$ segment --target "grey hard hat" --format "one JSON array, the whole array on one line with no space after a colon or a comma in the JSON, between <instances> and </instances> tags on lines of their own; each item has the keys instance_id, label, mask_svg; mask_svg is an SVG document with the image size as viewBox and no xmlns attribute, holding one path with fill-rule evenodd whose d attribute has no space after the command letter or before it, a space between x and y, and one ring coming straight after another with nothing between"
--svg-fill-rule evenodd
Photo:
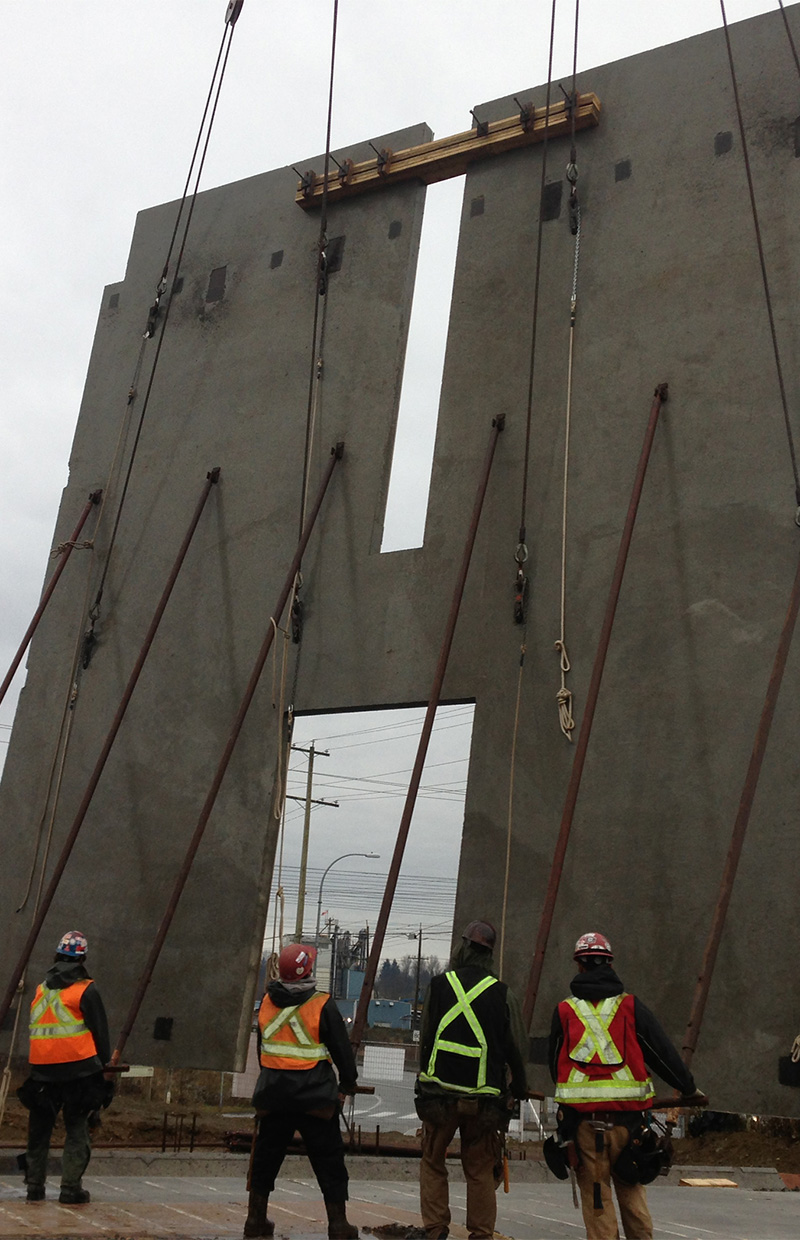
<instances>
[{"instance_id":1,"label":"grey hard hat","mask_svg":"<svg viewBox=\"0 0 800 1240\"><path fill-rule=\"evenodd\" d=\"M492 950L496 942L496 932L492 924L481 920L474 920L468 924L462 935L462 939Z\"/></svg>"}]
</instances>

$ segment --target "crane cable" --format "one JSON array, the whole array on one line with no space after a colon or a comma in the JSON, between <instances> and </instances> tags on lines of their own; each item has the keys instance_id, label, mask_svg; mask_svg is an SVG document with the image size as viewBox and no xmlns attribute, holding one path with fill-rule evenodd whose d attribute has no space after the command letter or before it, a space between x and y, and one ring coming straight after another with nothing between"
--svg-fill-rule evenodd
<instances>
[{"instance_id":1,"label":"crane cable","mask_svg":"<svg viewBox=\"0 0 800 1240\"><path fill-rule=\"evenodd\" d=\"M724 0L720 0L720 6L739 130L748 185L752 216L761 272L773 351L780 394L784 422L794 481L796 507L794 522L800 527L800 474L789 412L787 395L778 341L765 256L743 116ZM790 41L794 51L794 44L790 34Z\"/></svg>"},{"instance_id":2,"label":"crane cable","mask_svg":"<svg viewBox=\"0 0 800 1240\"><path fill-rule=\"evenodd\" d=\"M529 367L526 410L526 425L521 498L520 524L518 546L515 557L519 565L527 560L526 534L526 515L530 457L531 432L538 321L543 229L543 203L546 181L549 141L549 125L552 91L552 78L557 0L552 0L545 112L545 122L542 145L541 176L534 281Z\"/></svg>"},{"instance_id":3,"label":"crane cable","mask_svg":"<svg viewBox=\"0 0 800 1240\"><path fill-rule=\"evenodd\" d=\"M332 14L331 47L321 208L314 282L314 310L312 328L305 436L299 518L299 529L302 534L305 521L316 430L321 415L324 372L324 351L328 301L328 252L328 177L331 161L331 142L339 0L334 0ZM302 649L302 630L303 608L300 593L303 584L302 567L295 578L289 604L293 640L297 646L290 701L293 706L296 698Z\"/></svg>"},{"instance_id":4,"label":"crane cable","mask_svg":"<svg viewBox=\"0 0 800 1240\"><path fill-rule=\"evenodd\" d=\"M579 20L579 0L576 0L573 54L572 88L570 99L571 127L571 142L570 159L565 173L571 187L569 208L571 229L575 237L575 244L571 296L565 421L562 507L560 610L560 635L554 646L559 658L561 683L557 696L558 715L561 732L571 744L575 723L572 709L573 696L565 681L571 667L566 645L566 594L568 493L570 441L572 410L574 352L578 296L578 273L581 238L581 212L577 194L578 175L575 124L577 104L577 91L576 87Z\"/></svg>"},{"instance_id":5,"label":"crane cable","mask_svg":"<svg viewBox=\"0 0 800 1240\"><path fill-rule=\"evenodd\" d=\"M81 673L88 666L103 590L159 358L170 305L176 286L223 81L235 25L245 0L229 0L223 33L196 141L154 302L149 311L127 397L126 414L122 420L90 547L93 559L98 534L124 442L127 437L132 406L135 400L147 342L154 335L169 271L169 264L176 241L212 98L213 106L182 237L178 258L143 404L95 600L88 608L93 564L90 560L85 597L80 616L89 615L89 624L85 632L82 621L74 652L69 683L49 773L43 808L36 832L35 851L24 896L16 912L21 914L29 899L38 862L47 811L51 804L33 916L37 914L48 860L80 687ZM0 1082L0 1124L4 1115L11 1079L10 1064L18 1034L25 980L23 972L18 989L20 998L16 1009L9 1051Z\"/></svg>"},{"instance_id":6,"label":"crane cable","mask_svg":"<svg viewBox=\"0 0 800 1240\"><path fill-rule=\"evenodd\" d=\"M550 23L545 111L536 249L526 412L526 424L521 495L520 521L518 543L514 556L517 567L516 578L516 591L520 609L519 618L523 627L519 658L515 711L512 735L507 808L507 832L505 866L498 960L498 970L501 976L503 968L510 875L516 757L522 688L527 642L527 609L525 605L526 582L524 568L528 555L526 540L526 519L534 381L536 353L543 230L543 204L546 181L554 52L557 0L552 0Z\"/></svg>"},{"instance_id":7,"label":"crane cable","mask_svg":"<svg viewBox=\"0 0 800 1240\"><path fill-rule=\"evenodd\" d=\"M187 241L229 57L235 27L243 5L243 0L230 0L227 9L224 28L182 196L179 205L163 268L156 289L155 299L149 310L127 399L129 411L137 398L139 377L142 369L147 341L158 336L114 519L95 598L89 610L82 659L84 668L88 667L96 643L95 628L98 621L107 576L158 366L173 298L176 294ZM169 266L185 210L185 217L172 279L168 284ZM194 183L190 191L193 174Z\"/></svg>"},{"instance_id":8,"label":"crane cable","mask_svg":"<svg viewBox=\"0 0 800 1240\"><path fill-rule=\"evenodd\" d=\"M789 24L783 1L784 0L778 0L779 5L785 28L788 40L799 76L800 76L800 58Z\"/></svg>"}]
</instances>

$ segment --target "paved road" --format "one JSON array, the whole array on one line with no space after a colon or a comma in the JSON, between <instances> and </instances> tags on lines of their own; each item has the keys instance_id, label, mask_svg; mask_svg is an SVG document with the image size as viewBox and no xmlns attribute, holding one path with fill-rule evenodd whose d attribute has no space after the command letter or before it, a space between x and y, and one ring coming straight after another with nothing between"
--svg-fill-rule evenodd
<instances>
[{"instance_id":1,"label":"paved road","mask_svg":"<svg viewBox=\"0 0 800 1240\"><path fill-rule=\"evenodd\" d=\"M375 1081L371 1079L367 1082L375 1088L375 1095L359 1095L355 1097L354 1118L356 1125L361 1125L362 1133L373 1132L379 1126L382 1131L396 1131L412 1135L417 1131L420 1123L414 1107L414 1089L415 1073L404 1072L402 1082Z\"/></svg>"},{"instance_id":2,"label":"paved road","mask_svg":"<svg viewBox=\"0 0 800 1240\"><path fill-rule=\"evenodd\" d=\"M241 1236L246 1197L242 1180L226 1177L88 1177L84 1178L94 1197L91 1206L80 1208L60 1207L55 1200L28 1205L20 1179L0 1178L0 1237L71 1237L164 1237L211 1240ZM657 1186L649 1192L657 1240L797 1240L800 1235L800 1193L750 1192L731 1189L698 1189ZM515 1240L579 1240L584 1234L579 1215L573 1208L568 1186L553 1184L519 1184L499 1197L498 1232ZM322 1204L315 1184L309 1179L284 1176L270 1201L278 1239L317 1240L325 1235ZM351 1182L351 1215L362 1229L396 1221L404 1223L418 1222L416 1186L413 1181ZM467 1235L463 1228L465 1192L463 1183L451 1187L454 1240Z\"/></svg>"}]
</instances>

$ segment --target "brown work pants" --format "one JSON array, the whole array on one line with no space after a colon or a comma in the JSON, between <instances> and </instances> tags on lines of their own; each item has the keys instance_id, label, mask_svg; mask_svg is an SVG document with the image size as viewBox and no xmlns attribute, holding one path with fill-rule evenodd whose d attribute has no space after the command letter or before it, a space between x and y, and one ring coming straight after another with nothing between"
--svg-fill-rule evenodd
<instances>
[{"instance_id":1,"label":"brown work pants","mask_svg":"<svg viewBox=\"0 0 800 1240\"><path fill-rule=\"evenodd\" d=\"M433 1239L446 1234L451 1217L449 1207L448 1180L445 1159L447 1148L459 1130L461 1143L461 1161L466 1181L466 1224L471 1237L484 1238L493 1236L497 1209L496 1190L502 1175L502 1145L496 1114L491 1108L479 1109L481 1104L473 1104L477 1110L472 1114L462 1113L470 1103L447 1102L440 1122L422 1121L422 1154L420 1170L420 1198L423 1223L428 1237Z\"/></svg>"},{"instance_id":2,"label":"brown work pants","mask_svg":"<svg viewBox=\"0 0 800 1240\"><path fill-rule=\"evenodd\" d=\"M588 1240L618 1240L619 1234L611 1189L612 1179L615 1187L625 1237L629 1240L652 1240L653 1226L643 1184L628 1185L614 1175L613 1169L618 1156L628 1143L630 1135L625 1125L616 1125L611 1129L600 1133L604 1146L602 1154L596 1150L596 1134L587 1121L578 1126L576 1139L581 1161L576 1173L581 1196L582 1210ZM595 1182L600 1182L603 1210L594 1210L593 1187Z\"/></svg>"}]
</instances>

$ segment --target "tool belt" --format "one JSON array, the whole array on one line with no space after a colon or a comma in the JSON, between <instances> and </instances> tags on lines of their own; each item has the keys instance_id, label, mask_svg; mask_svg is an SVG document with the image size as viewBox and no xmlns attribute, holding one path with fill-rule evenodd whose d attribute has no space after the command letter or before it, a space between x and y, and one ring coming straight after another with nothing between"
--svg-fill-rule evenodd
<instances>
[{"instance_id":1,"label":"tool belt","mask_svg":"<svg viewBox=\"0 0 800 1240\"><path fill-rule=\"evenodd\" d=\"M628 1145L622 1150L615 1163L614 1174L625 1183L633 1185L640 1183L646 1185L652 1182L660 1175L667 1175L674 1157L670 1128L646 1114L637 1126L631 1128Z\"/></svg>"},{"instance_id":2,"label":"tool belt","mask_svg":"<svg viewBox=\"0 0 800 1240\"><path fill-rule=\"evenodd\" d=\"M417 1089L415 1096L415 1107L420 1120L436 1125L448 1123L454 1115L460 1118L479 1117L488 1129L503 1131L507 1130L511 1112L504 1097L471 1096L455 1095L451 1097L438 1093L428 1093Z\"/></svg>"}]
</instances>

